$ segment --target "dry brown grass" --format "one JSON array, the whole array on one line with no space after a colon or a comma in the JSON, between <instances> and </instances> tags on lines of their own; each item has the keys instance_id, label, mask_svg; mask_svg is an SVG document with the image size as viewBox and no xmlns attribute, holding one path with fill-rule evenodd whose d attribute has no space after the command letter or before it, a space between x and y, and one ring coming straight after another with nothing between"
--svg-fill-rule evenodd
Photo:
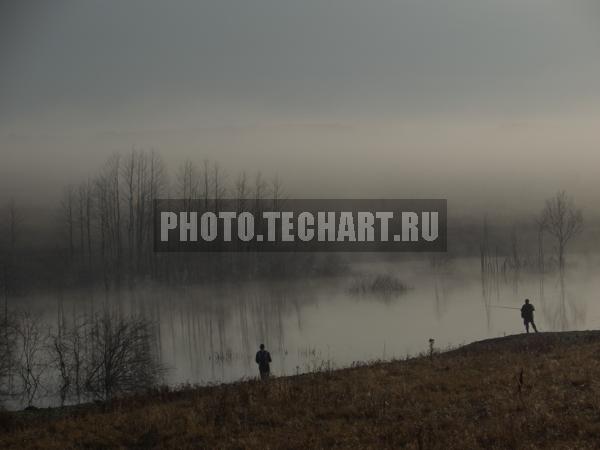
<instances>
[{"instance_id":1,"label":"dry brown grass","mask_svg":"<svg viewBox=\"0 0 600 450\"><path fill-rule=\"evenodd\" d=\"M63 411L57 410L30 413L4 413L0 422L0 448L33 448L56 449L81 448L326 448L554 448L598 448L600 444L600 332L571 332L516 336L479 342L453 351L437 355L431 360L427 357L293 377L273 379L266 383L252 381L214 387L172 391L165 390L114 402L106 406L91 406Z\"/></svg>"}]
</instances>

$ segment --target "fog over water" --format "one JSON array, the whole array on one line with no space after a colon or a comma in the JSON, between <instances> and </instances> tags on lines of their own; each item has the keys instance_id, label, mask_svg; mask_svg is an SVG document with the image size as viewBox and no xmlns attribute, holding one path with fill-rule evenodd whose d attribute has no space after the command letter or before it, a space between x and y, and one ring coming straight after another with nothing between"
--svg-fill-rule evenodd
<instances>
[{"instance_id":1,"label":"fog over water","mask_svg":"<svg viewBox=\"0 0 600 450\"><path fill-rule=\"evenodd\" d=\"M518 276L508 273L482 284L478 260L472 257L451 260L436 268L426 259L403 263L364 263L352 267L353 274L338 277L291 280L275 282L246 282L162 289L140 287L111 294L101 292L71 291L59 297L67 316L101 308L106 302L127 312L139 313L158 322L161 360L169 367L165 380L170 384L227 382L257 376L257 369L253 359L259 343L265 343L273 356L273 374L279 376L335 367L345 367L357 362L413 356L429 350L429 339L435 339L435 350L442 350L481 339L525 332L519 311L524 299L529 298L536 308L536 324L541 331L559 331L597 328L600 323L600 303L596 300L600 282L596 276L600 258L573 258L565 280L565 295L561 295L560 280L558 275L523 273ZM411 287L407 292L394 294L370 293L356 294L350 290L357 278L383 273L399 277ZM43 315L49 326L55 325L58 297L43 295L24 300Z\"/></svg>"}]
</instances>

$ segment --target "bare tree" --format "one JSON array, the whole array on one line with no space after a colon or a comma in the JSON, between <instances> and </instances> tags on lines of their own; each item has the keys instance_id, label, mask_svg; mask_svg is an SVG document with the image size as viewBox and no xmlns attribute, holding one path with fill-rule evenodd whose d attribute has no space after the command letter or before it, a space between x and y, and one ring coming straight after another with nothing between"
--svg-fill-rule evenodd
<instances>
[{"instance_id":1,"label":"bare tree","mask_svg":"<svg viewBox=\"0 0 600 450\"><path fill-rule=\"evenodd\" d=\"M510 236L510 245L511 249L510 264L514 271L518 272L521 267L521 260L519 254L519 246L517 229L516 225L513 225Z\"/></svg>"},{"instance_id":2,"label":"bare tree","mask_svg":"<svg viewBox=\"0 0 600 450\"><path fill-rule=\"evenodd\" d=\"M106 180L103 176L99 176L95 182L95 195L96 215L98 218L97 227L99 235L99 247L100 259L104 284L106 289L108 289L109 283L109 273L108 269L109 261L109 232L108 207L109 203L108 184Z\"/></svg>"},{"instance_id":3,"label":"bare tree","mask_svg":"<svg viewBox=\"0 0 600 450\"><path fill-rule=\"evenodd\" d=\"M20 388L19 392L28 406L32 406L41 385L41 379L48 366L44 358L47 335L43 332L40 318L28 312L23 312L18 315L16 323L17 361L16 371L20 382Z\"/></svg>"},{"instance_id":4,"label":"bare tree","mask_svg":"<svg viewBox=\"0 0 600 450\"><path fill-rule=\"evenodd\" d=\"M140 224L140 242L139 240L140 253L144 253L144 258L153 274L155 270L155 259L151 248L148 244L152 242L152 235L154 224L154 218L153 201L161 197L168 183L166 167L164 162L160 156L156 151L152 150L149 155L149 162L148 187L147 200L148 204L144 211L140 211L140 215L144 217Z\"/></svg>"},{"instance_id":5,"label":"bare tree","mask_svg":"<svg viewBox=\"0 0 600 450\"><path fill-rule=\"evenodd\" d=\"M216 211L218 210L221 199L225 197L226 193L226 189L225 182L226 175L223 170L221 170L220 166L216 161L213 166L213 175L212 179L213 183L214 206Z\"/></svg>"},{"instance_id":6,"label":"bare tree","mask_svg":"<svg viewBox=\"0 0 600 450\"><path fill-rule=\"evenodd\" d=\"M69 256L72 260L74 256L74 244L75 222L75 197L73 185L69 185L64 189L63 198L61 201L61 218L66 226L67 237L69 246Z\"/></svg>"},{"instance_id":7,"label":"bare tree","mask_svg":"<svg viewBox=\"0 0 600 450\"><path fill-rule=\"evenodd\" d=\"M510 239L511 243L511 247L510 266L512 270L512 277L513 287L515 294L517 294L519 285L520 278L520 274L522 263L519 254L519 246L517 229L516 225L513 225Z\"/></svg>"},{"instance_id":8,"label":"bare tree","mask_svg":"<svg viewBox=\"0 0 600 450\"><path fill-rule=\"evenodd\" d=\"M96 398L109 401L114 395L140 391L155 386L158 382L163 370L157 358L156 345L156 336L153 328L153 324L141 317L124 317L106 311L102 314L94 317L90 332L91 347L86 369L86 389Z\"/></svg>"},{"instance_id":9,"label":"bare tree","mask_svg":"<svg viewBox=\"0 0 600 450\"><path fill-rule=\"evenodd\" d=\"M7 381L9 388L12 381L12 370L14 366L14 324L9 312L9 297L17 291L18 287L19 272L17 263L16 252L22 220L22 216L17 207L16 202L12 198L5 208L2 220L0 234L4 239L0 246L0 281L2 284L2 292L4 307L4 314L2 328L2 334L0 341L2 360L0 370L0 382Z\"/></svg>"},{"instance_id":10,"label":"bare tree","mask_svg":"<svg viewBox=\"0 0 600 450\"><path fill-rule=\"evenodd\" d=\"M551 236L556 239L557 246L556 248L560 272L564 271L566 247L570 240L582 231L583 223L583 218L581 210L577 209L572 198L564 191L559 191L555 196L547 200L541 218L541 222L545 224L545 228Z\"/></svg>"},{"instance_id":11,"label":"bare tree","mask_svg":"<svg viewBox=\"0 0 600 450\"><path fill-rule=\"evenodd\" d=\"M277 174L271 181L271 195L273 202L273 208L276 209L278 208L284 194L283 189L283 182Z\"/></svg>"},{"instance_id":12,"label":"bare tree","mask_svg":"<svg viewBox=\"0 0 600 450\"><path fill-rule=\"evenodd\" d=\"M86 221L85 226L87 239L88 257L88 261L91 270L93 254L92 247L92 220L93 198L93 189L92 184L89 178L86 183L85 192L85 199Z\"/></svg>"},{"instance_id":13,"label":"bare tree","mask_svg":"<svg viewBox=\"0 0 600 450\"><path fill-rule=\"evenodd\" d=\"M246 172L242 171L238 176L235 183L235 188L237 204L236 207L238 213L243 212L246 205L246 199L248 195L248 186Z\"/></svg>"},{"instance_id":14,"label":"bare tree","mask_svg":"<svg viewBox=\"0 0 600 450\"><path fill-rule=\"evenodd\" d=\"M148 249L147 245L150 240L152 203L153 197L161 191L162 163L155 153L133 150L124 165L122 172L123 189L128 213L128 219L126 223L130 274L141 272ZM194 179L196 170L192 163L188 161L181 168L180 188L184 199L188 200L188 196L194 195L197 183Z\"/></svg>"},{"instance_id":15,"label":"bare tree","mask_svg":"<svg viewBox=\"0 0 600 450\"><path fill-rule=\"evenodd\" d=\"M137 153L134 148L124 162L121 169L121 174L124 186L123 191L123 195L125 199L127 210L127 219L126 223L127 231L128 256L129 270L133 266L135 245L134 244L136 227L135 224L135 219L136 185L135 175L137 167Z\"/></svg>"},{"instance_id":16,"label":"bare tree","mask_svg":"<svg viewBox=\"0 0 600 450\"><path fill-rule=\"evenodd\" d=\"M210 194L210 181L211 177L210 172L210 165L208 159L204 159L203 164L203 169L202 173L203 177L203 189L204 209L208 212L208 206Z\"/></svg>"},{"instance_id":17,"label":"bare tree","mask_svg":"<svg viewBox=\"0 0 600 450\"><path fill-rule=\"evenodd\" d=\"M199 172L196 164L189 159L187 159L180 167L176 179L177 184L176 188L178 196L186 202L186 207L190 205L191 200L198 197L199 193Z\"/></svg>"},{"instance_id":18,"label":"bare tree","mask_svg":"<svg viewBox=\"0 0 600 450\"><path fill-rule=\"evenodd\" d=\"M267 184L264 180L260 171L257 173L255 177L254 188L254 193L255 201L258 203L264 196L265 192L264 192L267 188Z\"/></svg>"},{"instance_id":19,"label":"bare tree","mask_svg":"<svg viewBox=\"0 0 600 450\"><path fill-rule=\"evenodd\" d=\"M58 370L60 383L59 388L59 394L61 405L61 407L64 406L67 395L71 386L71 376L69 356L67 342L65 338L66 330L66 326L61 304L59 308L58 316L57 331L55 335L51 333L50 338L51 342L49 346L49 352L51 356L51 366Z\"/></svg>"},{"instance_id":20,"label":"bare tree","mask_svg":"<svg viewBox=\"0 0 600 450\"><path fill-rule=\"evenodd\" d=\"M261 217L263 213L264 206L264 198L266 194L265 191L267 191L268 185L264 179L261 172L259 170L255 176L253 189L252 190L253 200L252 211L255 217ZM254 268L251 270L256 270L257 267L260 261L258 254L254 254ZM263 234L263 230L262 228L263 224L260 220L255 231L259 234Z\"/></svg>"},{"instance_id":21,"label":"bare tree","mask_svg":"<svg viewBox=\"0 0 600 450\"><path fill-rule=\"evenodd\" d=\"M50 334L50 343L49 347L50 357L50 365L58 372L59 382L59 395L62 407L69 397L73 397L77 403L81 402L83 391L83 378L85 363L86 351L85 333L89 324L85 317L79 318L74 317L72 323L68 323L60 307L56 330Z\"/></svg>"},{"instance_id":22,"label":"bare tree","mask_svg":"<svg viewBox=\"0 0 600 450\"><path fill-rule=\"evenodd\" d=\"M120 187L119 179L121 160L119 155L115 154L109 158L96 180L95 184L96 198L96 213L100 220L99 226L100 238L100 248L105 286L108 287L110 280L114 279L118 286L122 275L122 255L123 255Z\"/></svg>"},{"instance_id":23,"label":"bare tree","mask_svg":"<svg viewBox=\"0 0 600 450\"><path fill-rule=\"evenodd\" d=\"M534 220L538 236L538 268L539 272L543 274L545 270L545 265L544 242L544 234L547 228L547 219L543 211L538 218L537 216Z\"/></svg>"},{"instance_id":24,"label":"bare tree","mask_svg":"<svg viewBox=\"0 0 600 450\"><path fill-rule=\"evenodd\" d=\"M7 230L9 247L11 251L14 251L18 238L19 231L19 227L22 223L23 219L14 199L11 199L8 204L6 208L6 226Z\"/></svg>"},{"instance_id":25,"label":"bare tree","mask_svg":"<svg viewBox=\"0 0 600 450\"><path fill-rule=\"evenodd\" d=\"M15 355L16 345L15 328L13 318L6 313L5 317L0 323L0 401L11 394L11 390L13 370L15 366Z\"/></svg>"}]
</instances>

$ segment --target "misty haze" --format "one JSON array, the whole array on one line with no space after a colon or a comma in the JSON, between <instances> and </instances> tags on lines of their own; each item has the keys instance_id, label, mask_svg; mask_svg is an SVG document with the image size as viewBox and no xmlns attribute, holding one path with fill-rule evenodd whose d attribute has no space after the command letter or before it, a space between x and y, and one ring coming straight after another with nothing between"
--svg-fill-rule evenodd
<instances>
[{"instance_id":1,"label":"misty haze","mask_svg":"<svg viewBox=\"0 0 600 450\"><path fill-rule=\"evenodd\" d=\"M421 357L439 371L454 370L451 363L436 363L435 355L477 341L526 333L567 332L600 329L600 52L600 6L593 0L428 1L250 1L188 2L136 1L80 2L61 0L52 4L8 0L0 6L0 406L9 411L107 404L153 392L179 392L224 383L234 390L240 381L276 383L324 373ZM278 203L293 199L447 199L447 252L157 252L153 242L157 198L201 203L209 210L235 198L237 211L259 212L258 202ZM407 430L406 441L344 442L349 447L429 448L421 434ZM519 374L518 396L534 376L535 351L525 344L532 366L505 364ZM255 447L257 441L211 441L186 445ZM336 441L298 441L297 448L337 446ZM534 317L522 312L525 298L534 306ZM154 436L154 422L135 431ZM480 440L480 447L513 445ZM180 446L157 438L152 446ZM226 393L209 401L226 405ZM262 362L262 343L271 362ZM472 448L466 440L455 447Z\"/></svg>"}]
</instances>

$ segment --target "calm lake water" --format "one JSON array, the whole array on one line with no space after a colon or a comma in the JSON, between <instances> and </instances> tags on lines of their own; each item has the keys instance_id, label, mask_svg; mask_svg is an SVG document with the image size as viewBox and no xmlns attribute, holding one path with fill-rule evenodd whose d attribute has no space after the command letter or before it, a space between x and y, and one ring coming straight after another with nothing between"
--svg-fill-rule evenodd
<instances>
[{"instance_id":1,"label":"calm lake water","mask_svg":"<svg viewBox=\"0 0 600 450\"><path fill-rule=\"evenodd\" d=\"M312 370L327 364L336 367L348 366L356 361L399 358L426 351L432 337L438 350L481 339L524 332L518 309L527 296L536 307L536 322L540 331L600 328L600 304L597 300L600 284L597 259L583 258L571 265L562 290L558 275L508 274L482 283L479 259L456 259L436 270L425 260L401 263L362 263L351 266L353 274L341 277L271 282L253 282L173 289L138 288L105 298L105 294L75 293L64 295L65 310L98 309L104 300L127 311L138 311L154 319L159 325L161 357L169 369L166 380L169 384L225 382L258 375L253 358L259 344L264 343L273 356L272 371L274 375L288 375ZM350 288L357 278L357 274L389 274L409 285L411 289L399 295L351 294ZM51 323L55 320L56 297L44 297L35 302Z\"/></svg>"}]
</instances>

